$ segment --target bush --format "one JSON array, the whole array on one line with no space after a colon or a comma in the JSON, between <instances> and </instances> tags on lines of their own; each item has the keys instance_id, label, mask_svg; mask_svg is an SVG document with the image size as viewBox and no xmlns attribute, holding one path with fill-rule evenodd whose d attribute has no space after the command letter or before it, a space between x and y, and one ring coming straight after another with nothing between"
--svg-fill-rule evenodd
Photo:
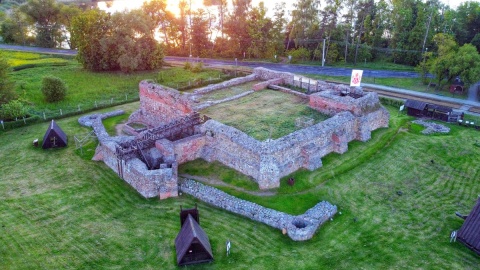
<instances>
[{"instance_id":1,"label":"bush","mask_svg":"<svg viewBox=\"0 0 480 270\"><path fill-rule=\"evenodd\" d=\"M1 110L0 111L0 119L10 120L14 120L21 117L26 116L27 112L26 113L26 109L22 103L18 100L13 100L8 103L3 105Z\"/></svg>"},{"instance_id":2,"label":"bush","mask_svg":"<svg viewBox=\"0 0 480 270\"><path fill-rule=\"evenodd\" d=\"M66 96L67 88L64 82L64 81L59 78L52 76L47 76L43 78L42 85L42 92L47 102L56 102L64 100Z\"/></svg>"},{"instance_id":3,"label":"bush","mask_svg":"<svg viewBox=\"0 0 480 270\"><path fill-rule=\"evenodd\" d=\"M191 70L192 72L197 73L202 72L203 70L203 64L202 62L198 62Z\"/></svg>"},{"instance_id":4,"label":"bush","mask_svg":"<svg viewBox=\"0 0 480 270\"><path fill-rule=\"evenodd\" d=\"M296 63L299 61L306 61L310 59L310 53L306 48L302 47L301 48L290 50L288 53L288 55L290 55L292 59L291 60L292 63Z\"/></svg>"},{"instance_id":5,"label":"bush","mask_svg":"<svg viewBox=\"0 0 480 270\"><path fill-rule=\"evenodd\" d=\"M191 70L192 68L192 67L191 63L187 61L186 63L185 61L184 68L186 70Z\"/></svg>"}]
</instances>

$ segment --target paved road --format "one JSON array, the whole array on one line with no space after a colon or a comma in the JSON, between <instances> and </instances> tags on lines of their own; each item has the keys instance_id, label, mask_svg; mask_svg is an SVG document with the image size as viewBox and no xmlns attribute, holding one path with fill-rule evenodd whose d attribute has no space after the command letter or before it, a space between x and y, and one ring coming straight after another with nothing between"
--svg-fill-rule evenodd
<instances>
[{"instance_id":1,"label":"paved road","mask_svg":"<svg viewBox=\"0 0 480 270\"><path fill-rule=\"evenodd\" d=\"M203 58L195 58L166 56L165 61L200 61L208 65L214 66L229 65L235 65L249 67L253 68L258 67L263 67L278 71L295 73L300 74L311 74L333 76L351 76L352 70L351 68L345 68L327 67L315 66L271 63L269 62L257 62L213 59ZM76 55L77 51L75 50L59 49L52 49L36 47L0 44L0 49L26 51L42 53ZM417 72L406 72L383 70L364 70L363 77L387 78L385 77L394 78L415 78L419 76Z\"/></svg>"},{"instance_id":2,"label":"paved road","mask_svg":"<svg viewBox=\"0 0 480 270\"><path fill-rule=\"evenodd\" d=\"M314 74L334 76L350 76L353 69L299 65L279 64L264 62L254 62L227 60L210 59L200 58L193 58L194 61L200 61L208 65L214 66L217 65L234 65L252 67L265 67L273 70L304 74ZM404 89L375 85L362 84L362 86L375 89L375 88L394 92L401 92L410 94L414 96L427 96L430 98L440 100L446 100L467 106L465 109L468 110L468 106L480 106L480 102L475 101L471 101L440 96L431 94L417 92ZM0 44L0 49L24 51L43 53L74 55L78 52L74 50L50 49L46 48L10 45ZM364 70L364 77L374 77L379 78L384 77L411 78L418 77L418 73L412 72L382 71L377 70ZM165 57L165 61L193 61L187 57L176 57L169 56Z\"/></svg>"}]
</instances>

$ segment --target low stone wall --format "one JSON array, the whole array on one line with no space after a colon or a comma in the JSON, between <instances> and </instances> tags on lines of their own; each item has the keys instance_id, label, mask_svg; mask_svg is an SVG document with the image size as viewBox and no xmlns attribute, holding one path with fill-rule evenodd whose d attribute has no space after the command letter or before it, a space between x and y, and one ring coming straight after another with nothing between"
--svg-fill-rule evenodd
<instances>
[{"instance_id":1,"label":"low stone wall","mask_svg":"<svg viewBox=\"0 0 480 270\"><path fill-rule=\"evenodd\" d=\"M302 93L298 91L292 90L288 88L277 85L271 84L267 87L270 89L279 91L285 93L293 95L301 98L306 100L309 99L309 95Z\"/></svg>"},{"instance_id":2,"label":"low stone wall","mask_svg":"<svg viewBox=\"0 0 480 270\"><path fill-rule=\"evenodd\" d=\"M277 79L271 79L267 81L262 82L254 85L253 88L254 91L258 91L266 89L269 85L279 85L284 84L284 79L280 78L275 78Z\"/></svg>"},{"instance_id":3,"label":"low stone wall","mask_svg":"<svg viewBox=\"0 0 480 270\"><path fill-rule=\"evenodd\" d=\"M254 74L249 75L244 77L236 78L216 84L206 86L206 87L196 89L193 93L195 95L202 95L210 92L227 88L234 86L239 85L256 80L257 78L255 74Z\"/></svg>"},{"instance_id":4,"label":"low stone wall","mask_svg":"<svg viewBox=\"0 0 480 270\"><path fill-rule=\"evenodd\" d=\"M304 241L312 238L319 226L334 216L337 211L337 207L325 201L319 203L301 215L295 216L261 206L251 202L239 199L215 188L207 186L192 180L187 179L180 182L180 190L185 193L193 196L205 202L220 208L248 218L268 225L286 232L290 238L296 241Z\"/></svg>"},{"instance_id":5,"label":"low stone wall","mask_svg":"<svg viewBox=\"0 0 480 270\"><path fill-rule=\"evenodd\" d=\"M202 103L198 105L195 105L194 108L195 111L200 111L212 106L227 102L242 98L251 94L255 92L252 90L250 90L237 95L226 98L221 100L213 101L207 101Z\"/></svg>"},{"instance_id":6,"label":"low stone wall","mask_svg":"<svg viewBox=\"0 0 480 270\"><path fill-rule=\"evenodd\" d=\"M284 83L293 85L294 79L294 74L286 72L280 72L267 69L262 67L258 67L253 70L253 73L258 80L266 81L274 79L281 79L285 82Z\"/></svg>"}]
</instances>

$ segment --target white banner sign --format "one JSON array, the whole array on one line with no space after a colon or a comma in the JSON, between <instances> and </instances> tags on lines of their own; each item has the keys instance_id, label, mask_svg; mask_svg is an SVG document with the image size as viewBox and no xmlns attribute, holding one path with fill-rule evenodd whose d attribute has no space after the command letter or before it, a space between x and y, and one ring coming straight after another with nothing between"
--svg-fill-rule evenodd
<instances>
[{"instance_id":1,"label":"white banner sign","mask_svg":"<svg viewBox=\"0 0 480 270\"><path fill-rule=\"evenodd\" d=\"M351 80L350 84L351 88L353 86L360 86L361 82L361 79L363 74L363 70L352 70Z\"/></svg>"}]
</instances>

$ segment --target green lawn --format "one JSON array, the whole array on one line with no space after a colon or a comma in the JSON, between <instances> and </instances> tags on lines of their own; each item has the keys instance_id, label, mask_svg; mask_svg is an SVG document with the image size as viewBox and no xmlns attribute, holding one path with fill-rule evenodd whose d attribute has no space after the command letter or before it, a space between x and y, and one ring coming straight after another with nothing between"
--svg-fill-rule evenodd
<instances>
[{"instance_id":1,"label":"green lawn","mask_svg":"<svg viewBox=\"0 0 480 270\"><path fill-rule=\"evenodd\" d=\"M239 99L209 107L201 112L216 120L228 125L232 126L242 131L256 139L262 141L270 138L275 139L285 136L299 129L295 125L295 120L300 117L307 117L313 119L315 124L328 118L328 116L321 114L317 111L310 108L305 100L292 95L277 91L266 90L264 91L259 91Z\"/></svg>"},{"instance_id":2,"label":"green lawn","mask_svg":"<svg viewBox=\"0 0 480 270\"><path fill-rule=\"evenodd\" d=\"M276 196L260 197L237 191L230 192L263 205L294 214L303 212L323 199L339 206L340 213L322 227L310 241L294 242L277 230L210 206L185 195L167 200L144 199L101 162L90 161L77 155L74 148L73 135L89 132L88 128L80 127L75 116L57 121L69 136L69 145L66 149L44 151L31 145L33 139L42 137L48 125L43 123L0 133L0 158L2 162L0 178L0 259L2 269L176 269L174 240L180 228L178 214L180 206L191 207L198 203L201 225L210 237L215 260L210 264L188 267L195 269L479 269L480 258L461 244L448 242L451 231L461 228L462 220L455 216L455 211L467 214L473 206L480 191L478 183L480 176L480 147L473 146L480 133L472 129L451 125L452 131L449 135L426 136L406 129L407 116L397 116L395 108L391 108L391 127L374 132L372 140L366 143L356 142L350 144L348 152L342 155L330 155L324 159L324 166L313 172L297 172L295 186L289 187L283 183ZM224 245L228 238L232 243L232 253L227 258ZM135 103L120 107L132 112L136 108Z\"/></svg>"}]
</instances>

